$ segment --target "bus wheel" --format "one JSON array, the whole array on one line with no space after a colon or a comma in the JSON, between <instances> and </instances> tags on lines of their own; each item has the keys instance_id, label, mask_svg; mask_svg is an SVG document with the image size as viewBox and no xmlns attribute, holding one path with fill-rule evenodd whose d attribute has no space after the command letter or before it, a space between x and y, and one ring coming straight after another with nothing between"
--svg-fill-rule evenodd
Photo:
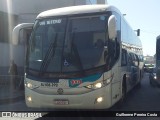
<instances>
[{"instance_id":1,"label":"bus wheel","mask_svg":"<svg viewBox=\"0 0 160 120\"><path fill-rule=\"evenodd\" d=\"M141 71L140 72L139 80L137 86L139 88L141 88L141 82L142 78Z\"/></svg>"},{"instance_id":2,"label":"bus wheel","mask_svg":"<svg viewBox=\"0 0 160 120\"><path fill-rule=\"evenodd\" d=\"M136 86L136 88L141 88L141 79L140 77Z\"/></svg>"},{"instance_id":3,"label":"bus wheel","mask_svg":"<svg viewBox=\"0 0 160 120\"><path fill-rule=\"evenodd\" d=\"M124 79L122 87L122 99L121 97L122 101L123 102L124 102L126 98L126 81Z\"/></svg>"}]
</instances>

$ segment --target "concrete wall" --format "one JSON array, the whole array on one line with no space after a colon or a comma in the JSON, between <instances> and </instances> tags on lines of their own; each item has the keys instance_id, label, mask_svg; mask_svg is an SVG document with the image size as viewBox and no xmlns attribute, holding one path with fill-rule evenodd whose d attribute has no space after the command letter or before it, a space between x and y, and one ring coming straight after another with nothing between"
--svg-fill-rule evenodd
<instances>
[{"instance_id":1,"label":"concrete wall","mask_svg":"<svg viewBox=\"0 0 160 120\"><path fill-rule=\"evenodd\" d=\"M37 13L50 9L62 7L68 6L79 5L90 4L88 3L93 4L105 4L106 2L106 0L0 0L0 11L6 12L10 12L14 14L29 13Z\"/></svg>"},{"instance_id":2,"label":"concrete wall","mask_svg":"<svg viewBox=\"0 0 160 120\"><path fill-rule=\"evenodd\" d=\"M71 6L79 5L94 4L105 4L105 1L107 0L46 0L48 1L44 0L24 0L26 1L22 0L14 0L14 2L12 4L12 12L17 15L19 16L18 23L21 23L26 21L29 22L35 21L34 20L39 13L47 10L57 8Z\"/></svg>"},{"instance_id":3,"label":"concrete wall","mask_svg":"<svg viewBox=\"0 0 160 120\"><path fill-rule=\"evenodd\" d=\"M78 5L82 5L86 4L86 0L0 0L0 11L1 11L13 14L18 15L18 23L27 22L33 22L36 17L39 13L44 11L46 10L62 7Z\"/></svg>"},{"instance_id":4,"label":"concrete wall","mask_svg":"<svg viewBox=\"0 0 160 120\"><path fill-rule=\"evenodd\" d=\"M0 42L9 42L9 41L13 27L18 24L18 16L17 15L9 14L5 12L0 11Z\"/></svg>"},{"instance_id":5,"label":"concrete wall","mask_svg":"<svg viewBox=\"0 0 160 120\"><path fill-rule=\"evenodd\" d=\"M106 0L0 0L0 26L1 24L0 33L0 41L10 41L12 29L13 29L15 25L22 23L30 22L34 22L35 19L38 14L43 11L56 8L70 6L78 5L93 4L104 4ZM5 29L2 29L3 28Z\"/></svg>"},{"instance_id":6,"label":"concrete wall","mask_svg":"<svg viewBox=\"0 0 160 120\"><path fill-rule=\"evenodd\" d=\"M8 75L8 72L10 64L10 60L12 60L13 59L16 64L18 68L18 71L19 75L22 75L24 71L24 66L25 58L24 54L25 56L25 51L24 47L26 46L18 45L13 45L6 43L0 43L0 76L3 75Z\"/></svg>"}]
</instances>

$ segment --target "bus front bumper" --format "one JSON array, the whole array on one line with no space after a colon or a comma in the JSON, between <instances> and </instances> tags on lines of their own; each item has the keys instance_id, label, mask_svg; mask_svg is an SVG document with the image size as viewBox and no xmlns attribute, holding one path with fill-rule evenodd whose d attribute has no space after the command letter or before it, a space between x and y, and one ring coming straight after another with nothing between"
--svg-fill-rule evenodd
<instances>
[{"instance_id":1,"label":"bus front bumper","mask_svg":"<svg viewBox=\"0 0 160 120\"><path fill-rule=\"evenodd\" d=\"M41 108L48 108L65 109L102 109L109 108L112 106L111 99L111 88L109 84L108 86L95 90L94 91L83 94L71 95L52 95L40 94L30 89L26 88L25 89L25 97L26 103L28 107Z\"/></svg>"}]
</instances>

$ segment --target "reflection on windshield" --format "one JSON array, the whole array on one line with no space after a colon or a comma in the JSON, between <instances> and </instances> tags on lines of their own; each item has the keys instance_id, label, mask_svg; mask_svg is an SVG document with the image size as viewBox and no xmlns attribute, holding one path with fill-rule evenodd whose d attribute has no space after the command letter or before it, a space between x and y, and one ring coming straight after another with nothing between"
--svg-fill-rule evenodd
<instances>
[{"instance_id":1,"label":"reflection on windshield","mask_svg":"<svg viewBox=\"0 0 160 120\"><path fill-rule=\"evenodd\" d=\"M76 72L80 71L83 72L86 70L93 68L99 67L105 65L104 54L104 47L106 43L105 37L106 33L106 23L107 17L103 15L99 16L96 16L80 18L69 18L67 21L67 18L49 19L39 20L36 24L30 40L30 45L28 57L28 68L34 70L42 72L58 72L56 73L63 72Z\"/></svg>"},{"instance_id":2,"label":"reflection on windshield","mask_svg":"<svg viewBox=\"0 0 160 120\"><path fill-rule=\"evenodd\" d=\"M47 69L49 72L49 69L55 69L52 71L60 71L61 69L61 58L60 54L62 54L62 50L64 37L65 33L66 25L66 19L57 19L53 20L47 19L48 20L44 20L37 22L37 25L36 25L33 33L32 34L30 42L29 64L29 68L40 71L45 72ZM57 21L59 22L54 22ZM54 61L53 59L54 57ZM40 39L37 39L38 38ZM50 66L51 65L53 66Z\"/></svg>"}]
</instances>

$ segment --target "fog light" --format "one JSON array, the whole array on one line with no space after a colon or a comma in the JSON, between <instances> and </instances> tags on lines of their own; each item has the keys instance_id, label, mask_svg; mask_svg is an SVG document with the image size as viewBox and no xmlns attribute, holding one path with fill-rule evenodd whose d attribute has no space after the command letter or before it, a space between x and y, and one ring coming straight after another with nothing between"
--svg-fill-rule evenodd
<instances>
[{"instance_id":1,"label":"fog light","mask_svg":"<svg viewBox=\"0 0 160 120\"><path fill-rule=\"evenodd\" d=\"M31 97L27 97L27 99L30 103L32 100L32 98Z\"/></svg>"},{"instance_id":2,"label":"fog light","mask_svg":"<svg viewBox=\"0 0 160 120\"><path fill-rule=\"evenodd\" d=\"M100 98L97 98L96 102L97 100L97 103L101 103L103 101L103 97L98 97Z\"/></svg>"}]
</instances>

